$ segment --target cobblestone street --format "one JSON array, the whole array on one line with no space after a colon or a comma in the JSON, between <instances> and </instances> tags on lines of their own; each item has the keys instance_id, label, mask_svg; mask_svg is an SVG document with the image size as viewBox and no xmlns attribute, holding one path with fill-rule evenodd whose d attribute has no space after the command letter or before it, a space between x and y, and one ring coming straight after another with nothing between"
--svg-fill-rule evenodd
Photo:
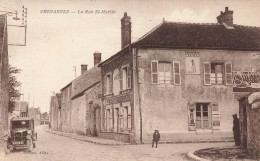
<instances>
[{"instance_id":1,"label":"cobblestone street","mask_svg":"<svg viewBox=\"0 0 260 161\"><path fill-rule=\"evenodd\" d=\"M115 161L120 160L145 160L149 161L168 160L174 160L178 161L183 160L191 160L186 156L189 151L204 148L211 147L232 145L234 143L217 143L181 144L160 144L157 149L151 148L151 144L137 145L124 145L114 146L104 145L100 145L89 143L58 135L49 133L44 131L44 130L41 126L38 130L38 140L36 145L37 147L30 153L26 152L22 150L17 150L13 151L9 154L4 156L3 161L33 161L37 160L44 161L83 161L102 160L106 161L111 160Z\"/></svg>"}]
</instances>

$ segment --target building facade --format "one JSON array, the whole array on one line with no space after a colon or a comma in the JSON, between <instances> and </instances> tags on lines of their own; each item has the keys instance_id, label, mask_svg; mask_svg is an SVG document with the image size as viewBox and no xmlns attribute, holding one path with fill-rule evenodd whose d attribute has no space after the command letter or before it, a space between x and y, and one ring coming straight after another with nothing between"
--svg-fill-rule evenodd
<instances>
[{"instance_id":1,"label":"building facade","mask_svg":"<svg viewBox=\"0 0 260 161\"><path fill-rule=\"evenodd\" d=\"M101 59L101 53L95 51L94 56L94 67L88 70L86 65L81 65L81 75L74 80L66 86L61 90L63 103L62 104L62 114L63 118L67 124L65 124L67 128L62 130L69 132L86 135L97 136L100 130L100 100L98 97L100 93L100 70L97 66Z\"/></svg>"},{"instance_id":2,"label":"building facade","mask_svg":"<svg viewBox=\"0 0 260 161\"><path fill-rule=\"evenodd\" d=\"M16 101L13 113L14 117L29 117L28 114L28 102L24 101Z\"/></svg>"},{"instance_id":3,"label":"building facade","mask_svg":"<svg viewBox=\"0 0 260 161\"><path fill-rule=\"evenodd\" d=\"M39 108L36 108L32 107L28 109L28 117L29 117L34 119L34 123L36 127L37 126L41 124L41 113Z\"/></svg>"},{"instance_id":4,"label":"building facade","mask_svg":"<svg viewBox=\"0 0 260 161\"><path fill-rule=\"evenodd\" d=\"M52 96L51 95L50 108L50 126L51 130L60 131L62 130L61 117L61 94L59 93L57 93Z\"/></svg>"},{"instance_id":5,"label":"building facade","mask_svg":"<svg viewBox=\"0 0 260 161\"><path fill-rule=\"evenodd\" d=\"M212 24L199 24L168 22L164 21L137 41L131 44L131 22L130 17L125 14L121 21L122 45L122 49L110 58L100 64L102 79L102 108L101 112L102 124L102 135L107 138L136 143L143 142L148 142L152 140L152 134L154 130L159 130L161 134L161 141L179 141L184 140L193 142L199 140L207 141L210 140L232 140L232 115L239 112L239 104L234 94L234 85L241 85L234 81L234 76L242 72L260 71L259 60L258 56L260 47L260 29L256 27L250 27L233 24L233 12L226 7L224 11L217 17L218 23Z\"/></svg>"},{"instance_id":6,"label":"building facade","mask_svg":"<svg viewBox=\"0 0 260 161\"><path fill-rule=\"evenodd\" d=\"M61 113L62 129L63 131L70 132L72 131L71 124L71 89L72 91L71 86L71 81L68 85L61 89Z\"/></svg>"}]
</instances>

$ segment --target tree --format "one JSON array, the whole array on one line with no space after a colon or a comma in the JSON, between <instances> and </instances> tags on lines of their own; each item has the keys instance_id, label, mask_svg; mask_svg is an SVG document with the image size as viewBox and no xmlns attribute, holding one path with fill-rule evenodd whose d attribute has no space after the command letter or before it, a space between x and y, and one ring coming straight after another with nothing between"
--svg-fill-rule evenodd
<instances>
[{"instance_id":1,"label":"tree","mask_svg":"<svg viewBox=\"0 0 260 161\"><path fill-rule=\"evenodd\" d=\"M21 94L19 90L16 88L20 87L21 83L17 80L16 74L20 73L21 71L21 69L17 69L16 67L13 67L9 65L9 95L10 99L9 100L9 104L8 109L10 113L12 113L15 107L15 103L18 98L20 98Z\"/></svg>"}]
</instances>

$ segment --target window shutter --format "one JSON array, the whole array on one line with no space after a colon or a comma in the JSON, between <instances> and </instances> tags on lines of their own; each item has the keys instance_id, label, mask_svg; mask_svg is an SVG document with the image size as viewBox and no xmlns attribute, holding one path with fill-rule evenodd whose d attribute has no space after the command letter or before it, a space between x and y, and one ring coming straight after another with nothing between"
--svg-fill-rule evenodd
<instances>
[{"instance_id":1,"label":"window shutter","mask_svg":"<svg viewBox=\"0 0 260 161\"><path fill-rule=\"evenodd\" d=\"M180 62L178 61L173 61L173 75L174 79L173 77L174 81L175 86L176 85L180 85L181 83L180 67Z\"/></svg>"},{"instance_id":2,"label":"window shutter","mask_svg":"<svg viewBox=\"0 0 260 161\"><path fill-rule=\"evenodd\" d=\"M233 85L232 80L232 64L230 63L225 63L225 71L226 81L226 85Z\"/></svg>"},{"instance_id":3,"label":"window shutter","mask_svg":"<svg viewBox=\"0 0 260 161\"><path fill-rule=\"evenodd\" d=\"M106 88L107 82L107 76L104 76L104 80L103 78L104 82L103 81L104 89L104 95L107 94L107 86Z\"/></svg>"},{"instance_id":4,"label":"window shutter","mask_svg":"<svg viewBox=\"0 0 260 161\"><path fill-rule=\"evenodd\" d=\"M114 93L112 92L113 88L113 74L110 74L109 87L109 94L110 94Z\"/></svg>"},{"instance_id":5,"label":"window shutter","mask_svg":"<svg viewBox=\"0 0 260 161\"><path fill-rule=\"evenodd\" d=\"M123 83L122 81L123 77L122 79L123 75L123 69L121 67L119 70L119 77L120 87L120 91L123 90Z\"/></svg>"},{"instance_id":6,"label":"window shutter","mask_svg":"<svg viewBox=\"0 0 260 161\"><path fill-rule=\"evenodd\" d=\"M204 62L204 85L211 85L211 80L210 82L211 76L211 71L210 62Z\"/></svg>"},{"instance_id":7,"label":"window shutter","mask_svg":"<svg viewBox=\"0 0 260 161\"><path fill-rule=\"evenodd\" d=\"M159 84L158 75L158 61L156 60L152 60L151 65L151 80L152 84Z\"/></svg>"},{"instance_id":8,"label":"window shutter","mask_svg":"<svg viewBox=\"0 0 260 161\"><path fill-rule=\"evenodd\" d=\"M128 119L127 122L128 120L128 126L127 124L128 129L131 129L131 106L128 106L128 117L127 115Z\"/></svg>"},{"instance_id":9,"label":"window shutter","mask_svg":"<svg viewBox=\"0 0 260 161\"><path fill-rule=\"evenodd\" d=\"M127 69L128 78L127 81L127 88L130 89L131 87L131 73L132 69L131 71L129 67Z\"/></svg>"},{"instance_id":10,"label":"window shutter","mask_svg":"<svg viewBox=\"0 0 260 161\"><path fill-rule=\"evenodd\" d=\"M120 128L122 131L123 127L123 107L121 107L119 108L120 114Z\"/></svg>"},{"instance_id":11,"label":"window shutter","mask_svg":"<svg viewBox=\"0 0 260 161\"><path fill-rule=\"evenodd\" d=\"M105 109L104 116L104 129L107 130L107 109Z\"/></svg>"}]
</instances>

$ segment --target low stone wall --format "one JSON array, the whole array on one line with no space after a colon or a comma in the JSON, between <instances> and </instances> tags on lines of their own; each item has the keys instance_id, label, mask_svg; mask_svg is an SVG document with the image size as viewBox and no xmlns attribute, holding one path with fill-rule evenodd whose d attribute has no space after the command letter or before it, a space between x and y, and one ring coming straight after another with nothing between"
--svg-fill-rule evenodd
<instances>
[{"instance_id":1,"label":"low stone wall","mask_svg":"<svg viewBox=\"0 0 260 161\"><path fill-rule=\"evenodd\" d=\"M260 92L255 92L248 97L248 101L250 105L248 109L247 107L247 122L248 120L247 126L248 124L247 130L248 134L247 141L247 148L249 152L250 155L255 159L259 159L260 157Z\"/></svg>"},{"instance_id":2,"label":"low stone wall","mask_svg":"<svg viewBox=\"0 0 260 161\"><path fill-rule=\"evenodd\" d=\"M128 134L119 133L107 132L100 132L98 135L99 138L102 138L112 140L119 141L127 143L131 142L130 141L130 135Z\"/></svg>"}]
</instances>

